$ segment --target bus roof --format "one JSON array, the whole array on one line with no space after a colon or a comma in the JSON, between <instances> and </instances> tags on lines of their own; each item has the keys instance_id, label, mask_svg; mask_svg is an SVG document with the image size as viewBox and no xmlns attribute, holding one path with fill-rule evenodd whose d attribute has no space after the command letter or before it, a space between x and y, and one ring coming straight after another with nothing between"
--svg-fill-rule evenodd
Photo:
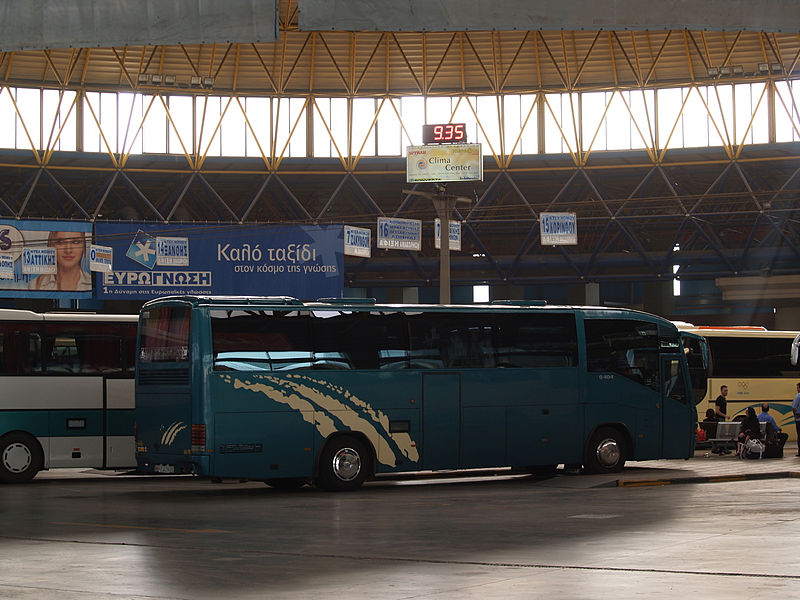
<instances>
[{"instance_id":1,"label":"bus roof","mask_svg":"<svg viewBox=\"0 0 800 600\"><path fill-rule=\"evenodd\" d=\"M479 310L503 313L522 311L531 312L582 312L610 316L635 315L639 318L671 324L673 323L659 316L637 310L614 307L558 305L547 305L545 301L504 300L481 304L453 304L449 305L427 304L409 304L377 303L374 299L354 298L325 298L314 301L301 301L295 298L282 296L167 296L148 301L143 305L142 311L162 303L187 303L193 306L228 307L256 310L290 309L321 310L350 310L357 311L380 310L404 312L437 312L444 311L467 312Z\"/></svg>"},{"instance_id":2,"label":"bus roof","mask_svg":"<svg viewBox=\"0 0 800 600\"><path fill-rule=\"evenodd\" d=\"M134 314L102 314L83 312L55 312L38 313L30 310L0 308L0 321L53 321L84 322L92 320L94 321L115 322L136 322L138 317Z\"/></svg>"},{"instance_id":3,"label":"bus roof","mask_svg":"<svg viewBox=\"0 0 800 600\"><path fill-rule=\"evenodd\" d=\"M751 338L795 338L800 332L796 331L782 330L769 330L760 326L700 326L682 322L674 322L680 331L688 331L706 337L728 337Z\"/></svg>"}]
</instances>

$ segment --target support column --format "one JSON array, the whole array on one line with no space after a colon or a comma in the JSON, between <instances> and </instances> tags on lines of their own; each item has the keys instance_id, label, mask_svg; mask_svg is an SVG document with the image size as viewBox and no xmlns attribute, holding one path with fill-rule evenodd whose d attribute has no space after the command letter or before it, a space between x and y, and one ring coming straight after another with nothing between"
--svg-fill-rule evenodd
<instances>
[{"instance_id":1,"label":"support column","mask_svg":"<svg viewBox=\"0 0 800 600\"><path fill-rule=\"evenodd\" d=\"M402 302L405 304L419 304L419 287L403 287L402 290Z\"/></svg>"},{"instance_id":2,"label":"support column","mask_svg":"<svg viewBox=\"0 0 800 600\"><path fill-rule=\"evenodd\" d=\"M584 287L584 295L585 305L590 306L600 306L600 283L587 283Z\"/></svg>"}]
</instances>

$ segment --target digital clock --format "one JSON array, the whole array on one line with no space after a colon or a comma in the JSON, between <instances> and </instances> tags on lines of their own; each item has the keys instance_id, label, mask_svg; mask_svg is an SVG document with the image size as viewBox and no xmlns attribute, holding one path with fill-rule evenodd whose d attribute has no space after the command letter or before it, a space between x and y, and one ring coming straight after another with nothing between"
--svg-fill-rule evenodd
<instances>
[{"instance_id":1,"label":"digital clock","mask_svg":"<svg viewBox=\"0 0 800 600\"><path fill-rule=\"evenodd\" d=\"M444 124L423 125L423 145L434 144L459 143L467 143L466 126L464 123L448 123Z\"/></svg>"}]
</instances>

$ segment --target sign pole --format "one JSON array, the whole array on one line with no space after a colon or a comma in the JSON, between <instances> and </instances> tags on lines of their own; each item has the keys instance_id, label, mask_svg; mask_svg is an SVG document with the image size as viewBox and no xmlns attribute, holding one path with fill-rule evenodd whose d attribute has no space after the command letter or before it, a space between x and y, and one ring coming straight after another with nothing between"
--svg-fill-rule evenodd
<instances>
[{"instance_id":1,"label":"sign pole","mask_svg":"<svg viewBox=\"0 0 800 600\"><path fill-rule=\"evenodd\" d=\"M433 203L440 225L440 245L439 249L440 267L440 304L449 304L451 300L450 248L450 218L458 202L470 204L472 200L466 197L446 194L446 184L435 184L435 194L418 190L403 190L404 193L413 194L430 199Z\"/></svg>"},{"instance_id":2,"label":"sign pole","mask_svg":"<svg viewBox=\"0 0 800 600\"><path fill-rule=\"evenodd\" d=\"M455 207L455 197L446 195L441 187L437 197L433 197L432 199L440 224L440 281L439 304L450 304L451 300L450 267L450 231L449 229L450 217Z\"/></svg>"}]
</instances>

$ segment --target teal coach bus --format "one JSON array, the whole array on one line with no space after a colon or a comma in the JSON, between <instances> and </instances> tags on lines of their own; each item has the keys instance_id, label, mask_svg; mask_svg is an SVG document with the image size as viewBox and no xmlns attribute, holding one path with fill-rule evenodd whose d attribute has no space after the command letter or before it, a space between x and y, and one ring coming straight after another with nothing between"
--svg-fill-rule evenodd
<instances>
[{"instance_id":1,"label":"teal coach bus","mask_svg":"<svg viewBox=\"0 0 800 600\"><path fill-rule=\"evenodd\" d=\"M140 313L136 382L137 461L140 471L152 473L189 473L216 478L246 478L285 488L311 482L324 489L353 490L371 477L408 472L510 467L516 470L547 471L559 464L579 464L592 473L621 471L626 460L691 457L694 449L696 420L695 400L705 392L705 360L688 361L689 345L705 357L704 340L691 334L682 337L673 323L653 315L626 309L546 306L543 302L460 306L380 305L370 300L327 299L305 303L291 298L168 297L146 302Z\"/></svg>"},{"instance_id":2,"label":"teal coach bus","mask_svg":"<svg viewBox=\"0 0 800 600\"><path fill-rule=\"evenodd\" d=\"M132 468L136 466L133 429L134 415L134 378L137 315L104 315L75 312L38 313L24 310L0 309L0 482L9 483L30 481L42 469L70 467L93 468Z\"/></svg>"}]
</instances>

